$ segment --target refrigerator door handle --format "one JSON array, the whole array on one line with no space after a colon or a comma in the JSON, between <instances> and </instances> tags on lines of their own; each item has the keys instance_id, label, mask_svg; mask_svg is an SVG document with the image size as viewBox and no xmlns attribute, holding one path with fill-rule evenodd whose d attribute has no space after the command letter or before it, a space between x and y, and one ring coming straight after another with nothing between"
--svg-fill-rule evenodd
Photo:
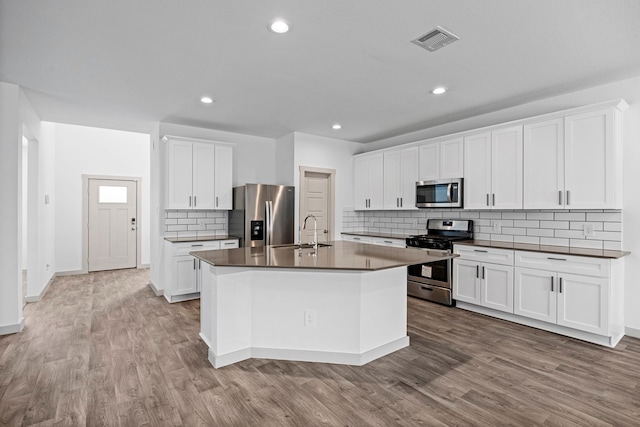
<instances>
[{"instance_id":1,"label":"refrigerator door handle","mask_svg":"<svg viewBox=\"0 0 640 427\"><path fill-rule=\"evenodd\" d=\"M270 208L270 203L269 201L265 201L265 245L270 245L271 221Z\"/></svg>"},{"instance_id":2,"label":"refrigerator door handle","mask_svg":"<svg viewBox=\"0 0 640 427\"><path fill-rule=\"evenodd\" d=\"M271 245L273 242L273 202L269 200L269 222L270 220L268 232L269 234L269 244Z\"/></svg>"}]
</instances>

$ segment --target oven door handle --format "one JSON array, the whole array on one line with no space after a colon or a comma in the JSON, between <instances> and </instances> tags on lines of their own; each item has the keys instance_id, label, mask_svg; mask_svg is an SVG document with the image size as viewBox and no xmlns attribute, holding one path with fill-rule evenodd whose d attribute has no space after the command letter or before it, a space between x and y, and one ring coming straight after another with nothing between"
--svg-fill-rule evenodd
<instances>
[{"instance_id":1,"label":"oven door handle","mask_svg":"<svg viewBox=\"0 0 640 427\"><path fill-rule=\"evenodd\" d=\"M448 250L443 250L424 248L420 248L421 250L438 254L438 255L443 256L450 255L450 251ZM439 261L434 261L437 262Z\"/></svg>"}]
</instances>

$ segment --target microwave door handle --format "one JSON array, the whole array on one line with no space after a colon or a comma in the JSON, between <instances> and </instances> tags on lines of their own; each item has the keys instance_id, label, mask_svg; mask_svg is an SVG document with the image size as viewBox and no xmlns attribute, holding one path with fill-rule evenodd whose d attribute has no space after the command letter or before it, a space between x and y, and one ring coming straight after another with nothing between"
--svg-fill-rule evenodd
<instances>
[{"instance_id":1,"label":"microwave door handle","mask_svg":"<svg viewBox=\"0 0 640 427\"><path fill-rule=\"evenodd\" d=\"M452 202L451 195L452 185L450 182L447 187L447 197L448 203L450 203Z\"/></svg>"}]
</instances>

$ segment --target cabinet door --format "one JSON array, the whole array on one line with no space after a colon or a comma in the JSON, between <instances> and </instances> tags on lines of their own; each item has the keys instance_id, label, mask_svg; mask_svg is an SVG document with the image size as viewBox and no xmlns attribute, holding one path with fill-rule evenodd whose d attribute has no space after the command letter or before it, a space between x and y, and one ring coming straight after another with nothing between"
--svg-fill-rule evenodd
<instances>
[{"instance_id":1,"label":"cabinet door","mask_svg":"<svg viewBox=\"0 0 640 427\"><path fill-rule=\"evenodd\" d=\"M523 183L524 187L523 198L523 209L559 209L564 208L564 176L565 172L564 163L564 122L562 118L543 122L531 124L524 126L524 148Z\"/></svg>"},{"instance_id":2,"label":"cabinet door","mask_svg":"<svg viewBox=\"0 0 640 427\"><path fill-rule=\"evenodd\" d=\"M197 260L193 257L188 255L186 256L181 256L173 257L173 268L174 278L171 292L171 296L187 294L198 292L197 285Z\"/></svg>"},{"instance_id":3,"label":"cabinet door","mask_svg":"<svg viewBox=\"0 0 640 427\"><path fill-rule=\"evenodd\" d=\"M515 314L551 323L556 323L556 310L558 285L557 274L554 272L515 267L514 312Z\"/></svg>"},{"instance_id":4,"label":"cabinet door","mask_svg":"<svg viewBox=\"0 0 640 427\"><path fill-rule=\"evenodd\" d=\"M491 160L491 209L522 209L522 182L523 176L522 172L523 152L522 125L492 132Z\"/></svg>"},{"instance_id":5,"label":"cabinet door","mask_svg":"<svg viewBox=\"0 0 640 427\"><path fill-rule=\"evenodd\" d=\"M449 179L460 178L464 176L464 172L463 167L464 163L463 148L463 138L458 138L452 140L444 141L439 144L440 148L439 159L440 164L439 171L439 179Z\"/></svg>"},{"instance_id":6,"label":"cabinet door","mask_svg":"<svg viewBox=\"0 0 640 427\"><path fill-rule=\"evenodd\" d=\"M601 335L609 336L609 279L566 274L560 273L559 276L557 324Z\"/></svg>"},{"instance_id":7,"label":"cabinet door","mask_svg":"<svg viewBox=\"0 0 640 427\"><path fill-rule=\"evenodd\" d=\"M440 175L439 169L440 165L440 157L439 153L440 147L439 143L430 143L419 147L419 181L430 181L439 179Z\"/></svg>"},{"instance_id":8,"label":"cabinet door","mask_svg":"<svg viewBox=\"0 0 640 427\"><path fill-rule=\"evenodd\" d=\"M481 304L481 280L479 275L480 271L480 264L475 262L459 259L454 259L453 264L453 299L479 305Z\"/></svg>"},{"instance_id":9,"label":"cabinet door","mask_svg":"<svg viewBox=\"0 0 640 427\"><path fill-rule=\"evenodd\" d=\"M216 148L214 144L198 143L193 143L193 200L192 209L215 209L215 152Z\"/></svg>"},{"instance_id":10,"label":"cabinet door","mask_svg":"<svg viewBox=\"0 0 640 427\"><path fill-rule=\"evenodd\" d=\"M167 169L167 192L166 209L190 209L193 203L192 196L192 175L193 171L192 166L192 143L180 141L169 141L167 148Z\"/></svg>"},{"instance_id":11,"label":"cabinet door","mask_svg":"<svg viewBox=\"0 0 640 427\"><path fill-rule=\"evenodd\" d=\"M491 133L484 133L476 135L465 137L464 142L464 209L490 209L489 200L489 195L491 192Z\"/></svg>"},{"instance_id":12,"label":"cabinet door","mask_svg":"<svg viewBox=\"0 0 640 427\"><path fill-rule=\"evenodd\" d=\"M481 305L497 310L506 312L513 313L514 290L513 277L514 268L510 266L497 265L493 264L482 264L481 269L482 286Z\"/></svg>"},{"instance_id":13,"label":"cabinet door","mask_svg":"<svg viewBox=\"0 0 640 427\"><path fill-rule=\"evenodd\" d=\"M383 199L384 209L400 209L401 186L400 179L401 159L400 150L395 150L393 151L384 152L383 159Z\"/></svg>"},{"instance_id":14,"label":"cabinet door","mask_svg":"<svg viewBox=\"0 0 640 427\"><path fill-rule=\"evenodd\" d=\"M615 208L614 192L615 178L614 168L615 164L614 120L612 108L565 117L565 175L566 207L572 209L602 209Z\"/></svg>"},{"instance_id":15,"label":"cabinet door","mask_svg":"<svg viewBox=\"0 0 640 427\"><path fill-rule=\"evenodd\" d=\"M418 147L414 147L410 148L404 149L401 152L401 168L400 172L401 182L400 205L401 209L416 209L416 183L418 180L419 156L419 151Z\"/></svg>"},{"instance_id":16,"label":"cabinet door","mask_svg":"<svg viewBox=\"0 0 640 427\"><path fill-rule=\"evenodd\" d=\"M215 146L215 176L214 180L215 192L215 209L232 210L232 184L233 176L232 172L233 168L233 150L231 147L223 146Z\"/></svg>"},{"instance_id":17,"label":"cabinet door","mask_svg":"<svg viewBox=\"0 0 640 427\"><path fill-rule=\"evenodd\" d=\"M354 210L363 210L368 208L368 193L369 183L368 160L366 156L361 156L354 158Z\"/></svg>"},{"instance_id":18,"label":"cabinet door","mask_svg":"<svg viewBox=\"0 0 640 427\"><path fill-rule=\"evenodd\" d=\"M384 180L383 157L382 153L375 154L368 157L369 179L369 209L374 209L379 210L383 209L383 190Z\"/></svg>"}]
</instances>

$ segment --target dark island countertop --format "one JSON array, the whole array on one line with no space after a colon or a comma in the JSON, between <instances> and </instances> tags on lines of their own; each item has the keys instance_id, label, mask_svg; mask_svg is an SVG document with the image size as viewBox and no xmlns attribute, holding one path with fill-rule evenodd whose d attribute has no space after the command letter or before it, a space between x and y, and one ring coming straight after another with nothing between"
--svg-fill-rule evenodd
<instances>
[{"instance_id":1,"label":"dark island countertop","mask_svg":"<svg viewBox=\"0 0 640 427\"><path fill-rule=\"evenodd\" d=\"M571 247L544 245L529 244L506 242L500 242L484 240L469 240L454 244L456 245L462 245L479 246L492 248L517 250L524 251L549 253L567 255L584 256L588 257L612 259L619 259L631 253L627 251L615 250L592 249Z\"/></svg>"},{"instance_id":2,"label":"dark island countertop","mask_svg":"<svg viewBox=\"0 0 640 427\"><path fill-rule=\"evenodd\" d=\"M191 255L205 262L215 266L302 269L349 270L362 271L372 271L438 261L457 257L457 255L443 255L441 251L432 251L414 248L397 248L342 241L327 242L332 246L319 247L315 253L313 249L300 249L290 246L282 246L278 245L252 248L248 247L233 249L190 252Z\"/></svg>"},{"instance_id":3,"label":"dark island countertop","mask_svg":"<svg viewBox=\"0 0 640 427\"><path fill-rule=\"evenodd\" d=\"M165 237L164 240L173 243L178 243L199 242L209 241L230 240L238 240L239 238L234 236L226 235L221 236L201 236L179 237Z\"/></svg>"},{"instance_id":4,"label":"dark island countertop","mask_svg":"<svg viewBox=\"0 0 640 427\"><path fill-rule=\"evenodd\" d=\"M397 239L404 240L408 237L412 236L416 233L410 234L387 234L383 233L361 232L342 232L341 235L363 236L367 237L378 238Z\"/></svg>"}]
</instances>

